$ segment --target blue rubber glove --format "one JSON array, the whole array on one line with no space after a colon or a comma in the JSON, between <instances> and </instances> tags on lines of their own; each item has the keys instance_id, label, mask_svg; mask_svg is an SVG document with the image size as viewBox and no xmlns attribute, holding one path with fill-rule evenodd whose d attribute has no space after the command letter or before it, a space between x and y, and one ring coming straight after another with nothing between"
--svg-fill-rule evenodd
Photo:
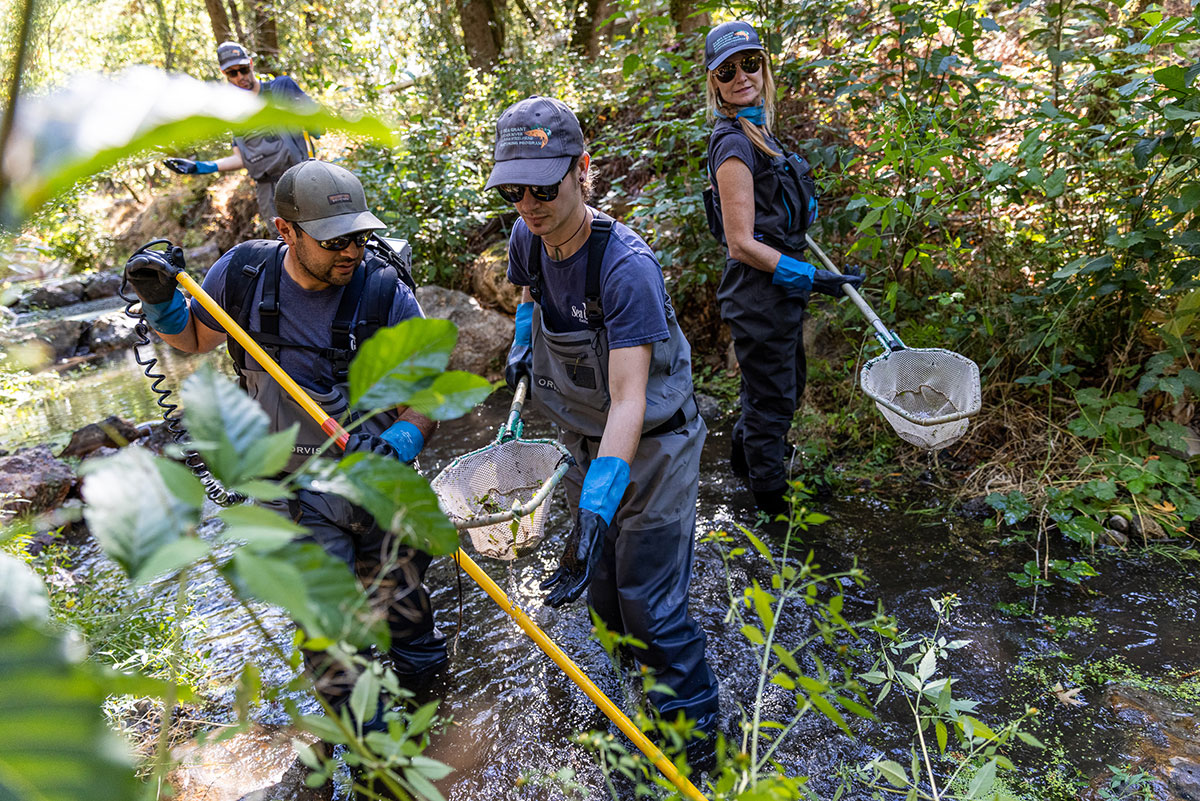
<instances>
[{"instance_id":1,"label":"blue rubber glove","mask_svg":"<svg viewBox=\"0 0 1200 801\"><path fill-rule=\"evenodd\" d=\"M164 160L164 164L173 171L180 174L205 174L212 173L217 171L217 166L215 162L207 161L194 161L189 159L177 158L172 157Z\"/></svg>"},{"instance_id":2,"label":"blue rubber glove","mask_svg":"<svg viewBox=\"0 0 1200 801\"><path fill-rule=\"evenodd\" d=\"M786 255L781 254L772 278L774 284L782 287L786 290L789 297L806 298L811 290L815 269L812 264L800 261Z\"/></svg>"},{"instance_id":3,"label":"blue rubber glove","mask_svg":"<svg viewBox=\"0 0 1200 801\"><path fill-rule=\"evenodd\" d=\"M509 387L515 390L522 376L532 375L532 350L531 346L533 302L526 302L519 305L515 317L514 339L508 355L505 370L505 380Z\"/></svg>"},{"instance_id":4,"label":"blue rubber glove","mask_svg":"<svg viewBox=\"0 0 1200 801\"><path fill-rule=\"evenodd\" d=\"M831 271L823 269L816 269L813 280L813 290L817 292L837 298L845 296L844 285L848 284L857 290L862 284L864 279L858 266L850 266L840 275Z\"/></svg>"},{"instance_id":5,"label":"blue rubber glove","mask_svg":"<svg viewBox=\"0 0 1200 801\"><path fill-rule=\"evenodd\" d=\"M552 590L543 603L555 607L577 600L583 593L590 581L603 549L603 541L629 482L630 465L618 457L600 457L592 461L584 480L576 526L567 539L559 567L550 577L540 585L542 590Z\"/></svg>"},{"instance_id":6,"label":"blue rubber glove","mask_svg":"<svg viewBox=\"0 0 1200 801\"><path fill-rule=\"evenodd\" d=\"M125 280L142 302L142 310L148 324L158 332L169 335L181 333L187 326L189 315L188 307L178 287L176 277L184 267L182 249L155 250L143 248L135 252L126 263L124 270Z\"/></svg>"},{"instance_id":7,"label":"blue rubber glove","mask_svg":"<svg viewBox=\"0 0 1200 801\"><path fill-rule=\"evenodd\" d=\"M181 333L187 326L190 317L189 308L182 295L177 289L172 298L167 302L155 304L142 303L142 310L147 322L153 329L161 334L172 335Z\"/></svg>"},{"instance_id":8,"label":"blue rubber glove","mask_svg":"<svg viewBox=\"0 0 1200 801\"><path fill-rule=\"evenodd\" d=\"M402 420L397 422L383 432L380 438L391 445L400 461L410 464L415 461L425 444L424 436L414 423Z\"/></svg>"}]
</instances>

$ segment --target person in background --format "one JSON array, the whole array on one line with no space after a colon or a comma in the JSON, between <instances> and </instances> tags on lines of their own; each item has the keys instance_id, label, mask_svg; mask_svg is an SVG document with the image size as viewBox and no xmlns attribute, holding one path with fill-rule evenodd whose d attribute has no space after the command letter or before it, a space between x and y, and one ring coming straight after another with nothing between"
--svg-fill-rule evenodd
<instances>
[{"instance_id":1,"label":"person in background","mask_svg":"<svg viewBox=\"0 0 1200 801\"><path fill-rule=\"evenodd\" d=\"M588 205L590 159L576 115L561 101L534 96L510 106L496 121L495 165L486 184L519 213L509 241L508 280L524 289L505 375L510 387L531 376L531 396L559 428L559 437L577 461L563 480L574 521L559 567L542 585L552 608L577 600L586 590L588 603L612 631L631 635L645 644L633 652L672 692L651 692L649 700L668 721L683 712L702 734L688 744L688 759L693 768L711 768L718 720L718 682L705 657L705 634L687 611L693 557L700 456L707 429L694 400L689 345L678 326L657 259L643 240L629 228Z\"/></svg>"},{"instance_id":2,"label":"person in background","mask_svg":"<svg viewBox=\"0 0 1200 801\"><path fill-rule=\"evenodd\" d=\"M861 285L862 277L849 270L843 277L804 261L805 233L817 216L817 195L807 162L786 150L773 133L776 93L767 53L752 25L736 21L719 24L707 35L705 52L707 109L714 122L708 145L708 172L712 189L705 194L710 228L728 252L717 294L721 316L730 329L741 372L740 391L741 411L732 431L731 466L734 473L748 480L757 508L772 517L786 512L788 432L805 387L807 369L801 328L811 290L837 297L843 296L842 284Z\"/></svg>"},{"instance_id":3,"label":"person in background","mask_svg":"<svg viewBox=\"0 0 1200 801\"><path fill-rule=\"evenodd\" d=\"M260 215L272 237L279 235L274 223L276 215L275 198L275 185L284 172L294 165L313 156L311 141L319 132L284 130L271 130L249 133L234 137L232 154L214 161L197 161L181 158L166 158L164 164L178 174L199 174L246 169L255 184ZM316 108L316 103L304 93L294 80L285 74L264 82L255 74L253 61L244 47L234 42L224 42L217 47L218 65L228 82L234 86L261 96L268 101L281 101L302 108Z\"/></svg>"}]
</instances>

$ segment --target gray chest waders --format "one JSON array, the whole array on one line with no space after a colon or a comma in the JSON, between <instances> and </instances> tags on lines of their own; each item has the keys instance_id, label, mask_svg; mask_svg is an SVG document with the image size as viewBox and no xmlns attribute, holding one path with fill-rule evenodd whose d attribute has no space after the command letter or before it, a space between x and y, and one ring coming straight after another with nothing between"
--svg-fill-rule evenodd
<instances>
[{"instance_id":1,"label":"gray chest waders","mask_svg":"<svg viewBox=\"0 0 1200 801\"><path fill-rule=\"evenodd\" d=\"M235 137L234 143L241 153L244 165L252 179L256 181L268 180L272 182L276 180L290 167L308 159L307 150L302 135L284 131L263 131Z\"/></svg>"}]
</instances>

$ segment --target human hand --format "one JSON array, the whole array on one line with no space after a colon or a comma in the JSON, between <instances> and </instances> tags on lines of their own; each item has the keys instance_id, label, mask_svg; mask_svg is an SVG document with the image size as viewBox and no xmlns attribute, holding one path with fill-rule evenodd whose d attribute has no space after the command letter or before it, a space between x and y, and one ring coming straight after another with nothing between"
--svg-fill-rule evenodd
<instances>
[{"instance_id":1,"label":"human hand","mask_svg":"<svg viewBox=\"0 0 1200 801\"><path fill-rule=\"evenodd\" d=\"M860 287L864 280L860 267L853 265L840 274L824 269L815 270L813 282L813 290L832 297L839 298L845 296L844 285L849 285L856 290Z\"/></svg>"},{"instance_id":2,"label":"human hand","mask_svg":"<svg viewBox=\"0 0 1200 801\"><path fill-rule=\"evenodd\" d=\"M182 158L171 157L163 160L164 165L176 173L188 175L193 174L205 174L212 173L217 171L217 166L215 162L207 161L195 161Z\"/></svg>"}]
</instances>

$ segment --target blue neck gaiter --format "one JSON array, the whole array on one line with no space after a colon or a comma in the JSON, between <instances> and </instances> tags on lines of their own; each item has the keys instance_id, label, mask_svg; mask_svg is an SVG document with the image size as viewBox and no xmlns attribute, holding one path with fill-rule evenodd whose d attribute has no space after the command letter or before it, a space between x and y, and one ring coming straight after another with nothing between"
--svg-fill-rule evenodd
<instances>
[{"instance_id":1,"label":"blue neck gaiter","mask_svg":"<svg viewBox=\"0 0 1200 801\"><path fill-rule=\"evenodd\" d=\"M765 125L764 107L763 103L758 105L744 108L735 115L735 119L745 118L756 125L761 126Z\"/></svg>"}]
</instances>

